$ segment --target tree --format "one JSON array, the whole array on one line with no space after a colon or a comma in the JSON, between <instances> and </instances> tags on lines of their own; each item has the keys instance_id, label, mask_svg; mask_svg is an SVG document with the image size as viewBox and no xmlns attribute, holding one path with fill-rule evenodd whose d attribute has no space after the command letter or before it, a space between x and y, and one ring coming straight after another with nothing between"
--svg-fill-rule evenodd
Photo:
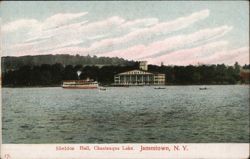
<instances>
[{"instance_id":1,"label":"tree","mask_svg":"<svg viewBox=\"0 0 250 159\"><path fill-rule=\"evenodd\" d=\"M67 65L64 70L63 73L63 80L76 80L78 77L76 71L75 71L73 66L71 65Z\"/></svg>"},{"instance_id":2,"label":"tree","mask_svg":"<svg viewBox=\"0 0 250 159\"><path fill-rule=\"evenodd\" d=\"M240 72L240 64L239 66L238 62L234 62L236 63L234 65L235 73L239 74Z\"/></svg>"}]
</instances>

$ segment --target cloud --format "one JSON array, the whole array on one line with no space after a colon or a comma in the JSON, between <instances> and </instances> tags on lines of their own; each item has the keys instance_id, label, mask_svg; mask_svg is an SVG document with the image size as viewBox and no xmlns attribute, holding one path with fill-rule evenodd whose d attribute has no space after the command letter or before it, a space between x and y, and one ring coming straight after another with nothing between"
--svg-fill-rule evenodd
<instances>
[{"instance_id":1,"label":"cloud","mask_svg":"<svg viewBox=\"0 0 250 159\"><path fill-rule=\"evenodd\" d=\"M142 60L151 56L157 57L162 52L167 52L171 51L175 49L178 49L199 43L204 42L218 38L224 35L232 29L232 27L226 26L220 26L222 27L203 29L198 31L190 34L186 34L170 37L160 41L153 42L148 45L138 45L125 49L121 50L117 50L101 54L101 55L106 56L115 56L122 57L130 59L135 59Z\"/></svg>"},{"instance_id":2,"label":"cloud","mask_svg":"<svg viewBox=\"0 0 250 159\"><path fill-rule=\"evenodd\" d=\"M249 47L240 47L242 48L238 48L230 50L226 50L215 52L212 56L202 59L202 61L201 62L205 64L210 64L223 63L231 65L235 63L236 61L242 64L249 64Z\"/></svg>"},{"instance_id":3,"label":"cloud","mask_svg":"<svg viewBox=\"0 0 250 159\"><path fill-rule=\"evenodd\" d=\"M226 47L229 43L225 41L216 41L218 42L213 42L208 44L193 48L180 50L157 58L151 58L147 59L151 64L155 64L159 65L162 61L163 62L170 65L188 65L193 64L191 65L204 64L221 64L223 63L229 65L233 65L236 61L240 63L241 64L245 64L249 63L249 47L243 47L234 49L230 49Z\"/></svg>"},{"instance_id":4,"label":"cloud","mask_svg":"<svg viewBox=\"0 0 250 159\"><path fill-rule=\"evenodd\" d=\"M60 13L47 18L43 21L31 20L27 20L23 22L16 21L11 24L18 28L24 27L29 27L32 29L27 34L29 37L24 42L14 45L13 52L22 50L28 46L33 45L38 52L40 50L41 52L61 47L65 47L71 44L76 45L81 44L85 44L85 54L94 54L98 52L102 53L105 48L113 48L109 46L119 47L125 45L126 42L132 42L139 39L157 35L156 33L169 32L183 28L188 26L201 19L206 18L209 14L209 10L205 10L198 12L194 13L188 16L176 19L169 22L161 22L160 24L158 18L151 18L137 19L129 21L117 16L110 17L106 19L94 22L86 23L89 22L85 20L78 22L70 22L73 20L81 17L87 14L87 12L75 13ZM102 39L108 36L120 36L116 38L110 38L98 41L98 39ZM15 26L15 23L20 23L20 25ZM163 28L163 30L157 30ZM120 34L126 34L121 36Z\"/></svg>"},{"instance_id":5,"label":"cloud","mask_svg":"<svg viewBox=\"0 0 250 159\"><path fill-rule=\"evenodd\" d=\"M222 27L213 28L209 28L200 30L196 32L189 34L185 34L171 37L166 39L162 41L158 41L150 44L150 45L147 46L145 51L140 53L137 58L143 58L149 56L155 55L158 53L165 51L170 51L174 49L178 49L178 48L187 46L192 45L196 43L206 42L212 40L219 38L223 36L227 33L232 30L232 27L228 26L220 26Z\"/></svg>"},{"instance_id":6,"label":"cloud","mask_svg":"<svg viewBox=\"0 0 250 159\"><path fill-rule=\"evenodd\" d=\"M215 52L222 49L226 49L225 48L228 44L228 42L223 40L221 41L217 41L206 44L196 47L189 48L171 52L165 55L160 56L156 58L152 58L144 59L150 62L149 63L158 65L162 62L169 64L176 65L182 65L197 64L201 61L199 60L206 58L210 56Z\"/></svg>"},{"instance_id":7,"label":"cloud","mask_svg":"<svg viewBox=\"0 0 250 159\"><path fill-rule=\"evenodd\" d=\"M11 22L10 22L2 26L2 30L0 30L6 33L13 32L19 29L28 28L34 28L38 26L39 26L39 22L37 20L33 19L22 19L18 20L15 21Z\"/></svg>"},{"instance_id":8,"label":"cloud","mask_svg":"<svg viewBox=\"0 0 250 159\"><path fill-rule=\"evenodd\" d=\"M42 23L41 28L45 30L45 29L49 29L57 27L60 27L66 24L70 21L81 17L89 13L87 12L82 12L80 13L60 13L52 16L48 18Z\"/></svg>"},{"instance_id":9,"label":"cloud","mask_svg":"<svg viewBox=\"0 0 250 159\"><path fill-rule=\"evenodd\" d=\"M125 43L129 43L133 44L134 40L138 40L139 39L144 40L153 36L160 35L168 33L182 29L187 27L198 21L203 19L209 16L209 10L203 10L192 14L188 16L183 17L167 22L163 22L159 23L147 28L138 29L127 34L121 37L114 38L110 38L106 39L93 43L89 49L91 51L93 51L97 49L110 47L112 45L124 45ZM130 23L133 23L140 22L140 20L135 21ZM129 25L125 23L123 27Z\"/></svg>"},{"instance_id":10,"label":"cloud","mask_svg":"<svg viewBox=\"0 0 250 159\"><path fill-rule=\"evenodd\" d=\"M121 29L128 29L135 30L137 28L141 28L151 26L156 24L160 21L156 18L145 18L143 19L138 19L130 21L129 21L125 23L121 26Z\"/></svg>"},{"instance_id":11,"label":"cloud","mask_svg":"<svg viewBox=\"0 0 250 159\"><path fill-rule=\"evenodd\" d=\"M225 40L216 41L232 30L232 26L225 25L212 28L204 28L194 32L183 34L178 33L179 30L187 28L208 17L210 13L209 9L205 9L185 16L167 21L163 21L157 18L151 17L147 17L139 19L126 19L122 17L116 16L109 17L95 21L83 17L88 14L87 12L73 13L58 13L43 20L29 19L22 19L7 23L2 26L2 30L6 39L8 39L10 35L19 40L6 40L3 48L4 55L13 55L58 54L75 54L104 56L115 57L120 57L133 60L147 60L153 64L158 64L162 61L169 64L181 64L179 65L195 64L199 62L210 63L214 61L222 61L229 63L236 59L247 62L243 57L247 57L244 50L238 50L243 55L237 56L237 53L237 49L229 50L228 42ZM7 34L13 32L18 34Z\"/></svg>"},{"instance_id":12,"label":"cloud","mask_svg":"<svg viewBox=\"0 0 250 159\"><path fill-rule=\"evenodd\" d=\"M160 56L156 58L150 58L146 59L150 64L154 64L158 65L162 62L169 65L190 65L188 64L197 65L198 63L207 64L217 64L224 63L230 65L234 64L237 60L240 64L245 64L249 63L249 47L243 47L235 49L229 50L227 41L221 40L222 41L217 41L202 45L197 47L186 49L184 49L172 52L166 55ZM69 52L73 54L79 54L86 51L86 49L81 47L71 47L61 48L48 52L48 54L68 54Z\"/></svg>"},{"instance_id":13,"label":"cloud","mask_svg":"<svg viewBox=\"0 0 250 159\"><path fill-rule=\"evenodd\" d=\"M42 26L47 26L43 23L39 28L28 33L30 38L29 38L22 43L14 46L13 51L17 51L21 50L28 45L35 45L37 48L37 50L44 51L52 49L56 49L59 47L63 47L67 46L71 44L75 45L83 43L86 41L91 41L107 36L107 32L108 34L110 30L110 28L116 28L122 23L125 21L123 18L117 17L111 17L104 20L90 23L87 23L87 21L83 21L79 22L52 28L44 30Z\"/></svg>"},{"instance_id":14,"label":"cloud","mask_svg":"<svg viewBox=\"0 0 250 159\"><path fill-rule=\"evenodd\" d=\"M31 29L35 29L33 31L35 32L53 28L61 26L60 27L77 18L79 18L87 14L87 12L82 12L80 13L62 13L56 14L50 17L49 17L43 21L39 21L35 19L22 19L10 22L2 26L2 31L7 33L16 31L19 29L27 28Z\"/></svg>"},{"instance_id":15,"label":"cloud","mask_svg":"<svg viewBox=\"0 0 250 159\"><path fill-rule=\"evenodd\" d=\"M36 31L35 30L28 33L30 38L26 40L25 40L24 44L33 41L39 41L41 39L50 39L54 37L57 37L62 39L65 40L65 38L69 40L74 40L70 38L70 36L75 37L78 35L78 31L81 26L88 22L89 21L81 21L81 22L70 24L59 27L54 28L52 29ZM49 45L49 42L48 43Z\"/></svg>"},{"instance_id":16,"label":"cloud","mask_svg":"<svg viewBox=\"0 0 250 159\"><path fill-rule=\"evenodd\" d=\"M121 17L117 16L113 16L106 19L90 23L87 24L79 28L80 34L86 35L88 36L92 36L107 34L107 32L114 32L119 26L125 22L125 21L126 20Z\"/></svg>"},{"instance_id":17,"label":"cloud","mask_svg":"<svg viewBox=\"0 0 250 159\"><path fill-rule=\"evenodd\" d=\"M76 46L70 46L72 47L59 48L48 52L45 54L74 54L72 55L81 54L83 52L87 51L86 50L85 48Z\"/></svg>"}]
</instances>

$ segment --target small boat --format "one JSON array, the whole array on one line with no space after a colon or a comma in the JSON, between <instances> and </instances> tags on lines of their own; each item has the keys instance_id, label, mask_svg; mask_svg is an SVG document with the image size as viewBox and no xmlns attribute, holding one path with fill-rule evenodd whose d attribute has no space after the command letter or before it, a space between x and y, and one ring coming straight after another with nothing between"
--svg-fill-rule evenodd
<instances>
[{"instance_id":1,"label":"small boat","mask_svg":"<svg viewBox=\"0 0 250 159\"><path fill-rule=\"evenodd\" d=\"M199 88L199 90L207 90L207 88L206 87L203 87Z\"/></svg>"},{"instance_id":2,"label":"small boat","mask_svg":"<svg viewBox=\"0 0 250 159\"><path fill-rule=\"evenodd\" d=\"M99 87L99 90L104 91L106 91L106 88L104 87Z\"/></svg>"},{"instance_id":3,"label":"small boat","mask_svg":"<svg viewBox=\"0 0 250 159\"><path fill-rule=\"evenodd\" d=\"M164 87L156 87L153 89L167 89Z\"/></svg>"}]
</instances>

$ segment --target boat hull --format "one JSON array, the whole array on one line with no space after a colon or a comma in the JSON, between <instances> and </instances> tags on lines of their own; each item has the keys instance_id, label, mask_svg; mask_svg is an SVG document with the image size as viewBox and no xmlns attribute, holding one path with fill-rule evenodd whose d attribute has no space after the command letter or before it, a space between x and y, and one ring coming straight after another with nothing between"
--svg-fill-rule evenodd
<instances>
[{"instance_id":1,"label":"boat hull","mask_svg":"<svg viewBox=\"0 0 250 159\"><path fill-rule=\"evenodd\" d=\"M61 88L68 89L97 89L99 87L81 87L75 86L77 87L63 87Z\"/></svg>"},{"instance_id":2,"label":"boat hull","mask_svg":"<svg viewBox=\"0 0 250 159\"><path fill-rule=\"evenodd\" d=\"M62 88L67 89L97 89L98 87L98 83L96 81L90 80L70 80L66 81L63 81L62 86Z\"/></svg>"}]
</instances>

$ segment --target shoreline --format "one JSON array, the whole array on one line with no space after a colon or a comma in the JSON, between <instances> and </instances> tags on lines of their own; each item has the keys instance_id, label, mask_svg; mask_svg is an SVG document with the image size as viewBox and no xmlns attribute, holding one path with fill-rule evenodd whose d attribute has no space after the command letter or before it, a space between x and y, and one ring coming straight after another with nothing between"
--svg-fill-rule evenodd
<instances>
[{"instance_id":1,"label":"shoreline","mask_svg":"<svg viewBox=\"0 0 250 159\"><path fill-rule=\"evenodd\" d=\"M132 87L159 87L174 86L218 86L222 85L220 86L232 85L230 86L235 85L246 85L250 86L250 84L246 83L242 83L244 84L176 84L160 85L153 85L137 86L121 86L105 85L100 85L100 87L127 87L125 88ZM61 85L48 85L44 86L38 85L36 86L1 86L1 88L41 88L56 87L61 87Z\"/></svg>"}]
</instances>

